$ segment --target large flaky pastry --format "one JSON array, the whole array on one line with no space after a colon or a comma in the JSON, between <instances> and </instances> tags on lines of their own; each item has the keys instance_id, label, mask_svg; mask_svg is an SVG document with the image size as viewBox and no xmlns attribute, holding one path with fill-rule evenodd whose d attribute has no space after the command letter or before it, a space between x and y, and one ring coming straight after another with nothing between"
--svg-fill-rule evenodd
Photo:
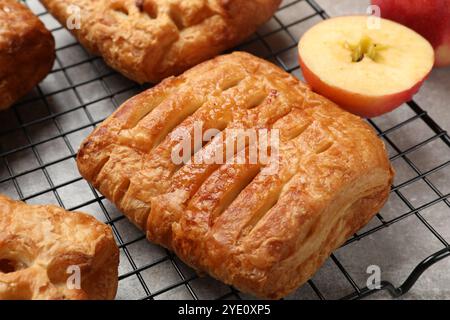
<instances>
[{"instance_id":1,"label":"large flaky pastry","mask_svg":"<svg viewBox=\"0 0 450 320\"><path fill-rule=\"evenodd\" d=\"M178 77L168 78L159 85L127 101L88 137L78 153L78 166L83 176L123 211L128 218L146 232L148 239L173 250L188 264L242 290L264 298L279 298L285 296L311 277L330 254L351 235L367 223L387 200L393 175L383 143L363 120L342 110L326 99L314 93L297 79L270 63L245 53L233 53L209 61L195 67ZM279 134L278 156L266 163L246 161L229 161L225 164L209 159L225 149L222 143L239 128L268 129ZM187 136L194 135L200 122L203 130L216 128L221 132L211 141L192 149L193 158L184 165L177 162L173 152ZM250 147L250 139L247 143L231 151L238 157Z\"/></svg>"},{"instance_id":2,"label":"large flaky pastry","mask_svg":"<svg viewBox=\"0 0 450 320\"><path fill-rule=\"evenodd\" d=\"M87 214L75 212L68 212L58 207L49 205L45 206L29 205L0 195L0 300L63 299L114 299L118 283L118 271L119 253L110 228Z\"/></svg>"},{"instance_id":3,"label":"large flaky pastry","mask_svg":"<svg viewBox=\"0 0 450 320\"><path fill-rule=\"evenodd\" d=\"M109 65L131 79L140 82L157 82L171 75L178 74L195 65L216 55L225 50L233 47L247 38L262 24L268 20L276 10L282 0L40 0L61 23L72 31L81 43L93 53L102 56Z\"/></svg>"},{"instance_id":4,"label":"large flaky pastry","mask_svg":"<svg viewBox=\"0 0 450 320\"><path fill-rule=\"evenodd\" d=\"M16 0L0 0L0 110L5 109L9 107L20 98L27 93L47 75L52 68L55 57L55 42L50 32L46 29L44 25L27 7Z\"/></svg>"}]
</instances>

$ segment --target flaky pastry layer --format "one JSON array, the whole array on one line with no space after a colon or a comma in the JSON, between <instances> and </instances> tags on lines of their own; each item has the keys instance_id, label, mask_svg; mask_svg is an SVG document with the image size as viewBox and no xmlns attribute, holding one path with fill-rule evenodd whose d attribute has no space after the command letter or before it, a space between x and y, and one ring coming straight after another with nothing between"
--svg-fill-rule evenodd
<instances>
[{"instance_id":1,"label":"flaky pastry layer","mask_svg":"<svg viewBox=\"0 0 450 320\"><path fill-rule=\"evenodd\" d=\"M310 278L333 251L374 216L387 199L393 174L383 143L363 120L342 110L326 99L314 93L305 85L289 74L268 62L246 53L235 52L209 61L195 67L180 76L167 79L157 86L136 96L125 103L84 141L78 154L77 162L81 174L118 207L124 214L147 234L148 239L175 251L180 258L190 265L242 290L264 298L279 298L285 296ZM280 141L278 155L269 164L231 161L223 164L212 161L195 162L195 156L206 159L223 147L222 142L236 129L253 129L279 131ZM186 132L192 138L195 133L195 124L200 122L204 131L217 128L221 132L210 142L192 150L192 161L185 164L174 164L172 152L180 141L176 132ZM249 147L244 145L242 150L235 150L235 158Z\"/></svg>"},{"instance_id":2,"label":"flaky pastry layer","mask_svg":"<svg viewBox=\"0 0 450 320\"><path fill-rule=\"evenodd\" d=\"M83 45L93 53L102 56L109 65L129 78L139 82L157 82L168 76L178 74L199 63L213 57L223 51L236 45L251 35L257 28L271 17L278 7L281 0L117 0L40 0L65 27L69 24L71 30ZM73 27L79 19L79 28Z\"/></svg>"},{"instance_id":3,"label":"flaky pastry layer","mask_svg":"<svg viewBox=\"0 0 450 320\"><path fill-rule=\"evenodd\" d=\"M119 254L118 249L112 234L111 228L86 214L77 212L68 212L59 207L49 205L45 206L29 205L0 195L0 300L45 300L114 299L117 290Z\"/></svg>"}]
</instances>

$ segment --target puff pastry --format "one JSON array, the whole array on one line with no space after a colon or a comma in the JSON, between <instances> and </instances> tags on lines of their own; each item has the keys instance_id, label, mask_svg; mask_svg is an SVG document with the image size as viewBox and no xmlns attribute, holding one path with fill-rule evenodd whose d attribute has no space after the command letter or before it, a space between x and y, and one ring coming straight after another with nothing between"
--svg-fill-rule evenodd
<instances>
[{"instance_id":1,"label":"puff pastry","mask_svg":"<svg viewBox=\"0 0 450 320\"><path fill-rule=\"evenodd\" d=\"M114 299L118 283L118 271L119 253L110 228L87 214L74 212L68 212L56 206L44 206L28 205L22 202L14 201L0 194L0 300L63 299L73 300L84 299Z\"/></svg>"},{"instance_id":2,"label":"puff pastry","mask_svg":"<svg viewBox=\"0 0 450 320\"><path fill-rule=\"evenodd\" d=\"M276 299L285 296L310 278L330 254L350 236L367 223L384 204L389 194L393 173L383 143L363 120L342 110L326 99L312 92L307 86L274 65L249 54L236 52L198 65L180 76L168 78L157 86L129 100L93 132L81 146L77 160L80 173L109 199L113 201L124 214L147 234L148 239L175 251L180 258L190 265L244 291L260 297ZM184 165L176 165L170 152L179 142L177 132L185 132L192 136L197 122L203 123L203 131L214 128L222 131L212 141L196 149L193 157L201 155L205 160L222 147L221 142L235 128L263 128L279 131L280 143L278 157L273 158L279 168L270 174L264 170L268 167L260 163L231 161L226 163L190 160Z\"/></svg>"},{"instance_id":3,"label":"puff pastry","mask_svg":"<svg viewBox=\"0 0 450 320\"><path fill-rule=\"evenodd\" d=\"M52 68L55 57L55 45L53 37L43 24L31 11L18 1L14 0L0 0L0 110L8 108L17 100L28 92L46 76Z\"/></svg>"},{"instance_id":4,"label":"puff pastry","mask_svg":"<svg viewBox=\"0 0 450 320\"><path fill-rule=\"evenodd\" d=\"M94 54L101 55L108 64L129 78L139 82L157 82L168 76L177 74L234 46L244 40L273 15L282 0L111 0L40 0L63 25L72 24L78 19L80 28L71 30L81 43Z\"/></svg>"}]
</instances>

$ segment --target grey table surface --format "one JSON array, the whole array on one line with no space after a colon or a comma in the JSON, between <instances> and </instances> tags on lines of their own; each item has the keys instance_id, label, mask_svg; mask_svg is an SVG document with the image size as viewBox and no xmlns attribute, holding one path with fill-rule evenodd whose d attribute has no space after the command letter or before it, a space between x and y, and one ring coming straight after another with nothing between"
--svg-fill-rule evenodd
<instances>
[{"instance_id":1,"label":"grey table surface","mask_svg":"<svg viewBox=\"0 0 450 320\"><path fill-rule=\"evenodd\" d=\"M123 101L138 92L131 81L109 71L100 58L88 61L89 56L65 29L58 29L54 33L58 48L58 62L56 68L64 68L64 72L59 71L51 74L38 86L47 98L29 103L22 103L13 110L2 113L0 119L0 128L13 130L8 134L0 136L0 153L7 152L5 159L14 175L20 175L13 181L7 177L11 174L0 161L0 191L15 198L26 197L28 203L62 203L66 208L71 209L93 199L95 195L86 182L80 179L73 156L81 142L92 130L91 121L98 121L106 117ZM443 244L429 231L416 215L411 216L337 250L333 253L360 287L365 287L368 276L367 267L373 264L380 267L382 279L400 285L420 261L429 255L443 248ZM118 299L136 299L146 296L145 290L155 292L180 281L180 270L184 277L188 278L195 273L179 261L166 260L149 268L144 266L163 259L168 254L165 250L142 239L127 246L127 252L121 251L120 275L131 274L120 281ZM416 101L445 129L450 130L450 68L434 70L430 78L416 97ZM425 273L409 293L401 299L450 299L450 258L437 264ZM334 261L330 258L313 278L314 283L328 299L340 298L355 291L352 285L345 279ZM192 298L188 290L193 290L200 299L217 298L229 292L230 288L208 277L202 277L189 282L189 286L181 285L154 298L163 299ZM419 170L424 172L450 160L450 150L441 140L436 140L407 155ZM389 138L403 151L431 137L434 133L419 119L389 134ZM420 212L421 216L444 237L444 241L450 241L450 207L441 201ZM331 16L365 12L368 5L367 0L316 0ZM437 198L437 194L420 179L402 188L402 194L416 208ZM410 108L404 106L391 113L375 119L376 123L383 131L415 115ZM104 209L112 219L121 215L106 199L99 203L95 201L78 209L92 214L102 221L106 221ZM277 18L286 23L313 13L307 3L303 1L294 7L277 13ZM381 214L386 219L393 219L410 210L394 192ZM394 185L398 185L417 176L403 158L399 157L392 161L397 174ZM450 166L428 176L442 194L450 193ZM124 242L131 241L142 234L125 219L115 221L114 226ZM27 0L29 4L50 29L59 25L50 15L44 13L43 9L36 0ZM287 298L291 299L318 299L311 286L305 285ZM282 31L265 38L269 45L280 46L292 44ZM298 38L309 27L319 21L320 17L315 17L292 27L290 31ZM282 53L281 58L287 66L295 66L297 58L295 49ZM19 129L18 121L23 122L34 121L59 112L63 114ZM368 298L373 299L390 299L387 293L381 292ZM8 151L31 143L36 146L12 153ZM363 231L381 225L375 217ZM273 20L259 30L262 34L273 27ZM261 47L245 47L248 51L261 53ZM46 163L45 170L31 170ZM394 156L397 152L388 146L389 153ZM64 136L53 139L59 132L65 132ZM52 185L57 186L57 192L49 191ZM66 67L72 63L80 63L75 67ZM132 272L137 268L142 268L142 272ZM145 282L147 289L141 285L140 280ZM17 184L21 187L21 196L18 192ZM296 76L301 77L300 71L295 71ZM284 0L285 5L293 0ZM86 107L77 108L80 104Z\"/></svg>"}]
</instances>

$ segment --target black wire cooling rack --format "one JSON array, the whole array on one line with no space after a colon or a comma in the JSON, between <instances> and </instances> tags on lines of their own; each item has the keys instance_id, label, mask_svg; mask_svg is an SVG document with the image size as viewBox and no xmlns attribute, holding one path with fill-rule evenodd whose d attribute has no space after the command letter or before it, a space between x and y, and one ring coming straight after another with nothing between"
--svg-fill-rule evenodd
<instances>
[{"instance_id":1,"label":"black wire cooling rack","mask_svg":"<svg viewBox=\"0 0 450 320\"><path fill-rule=\"evenodd\" d=\"M80 142L102 121L126 99L147 88L129 81L107 67L99 57L92 56L57 22L44 9L37 0L29 0L25 3L42 19L54 35L57 45L57 60L51 74L29 95L10 110L0 114L0 192L30 203L55 203L70 210L79 210L89 212L112 227L121 251L120 277L118 299L245 299L250 297L207 277L200 277L168 251L147 242L144 235L132 226L114 207L79 176L74 159ZM450 247L445 235L439 233L424 212L439 210L445 215L450 215L449 193L445 194L442 186L432 181L450 167L450 138L418 104L412 101L401 107L395 115L368 121L386 142L393 163L401 162L400 176L406 177L393 186L387 213L380 212L367 227L347 241L327 262L317 275L289 298L336 299L354 299L363 298L384 289L396 297L408 292L422 274L432 265L450 255ZM301 74L297 61L297 41L304 31L329 15L313 0L285 0L275 16L250 39L238 48L266 58L300 78ZM405 235L405 241L394 242L388 249L401 256L403 252L417 252L413 267L406 266L401 278L392 278L392 282L382 281L380 289L368 289L361 272L350 270L356 266L365 270L366 265L375 264L387 254L387 249L373 244L384 230L393 230L399 240ZM411 249L409 226L401 224L415 216L421 228L417 235L422 246L427 242L433 245ZM417 141L406 143L400 137L406 135L401 131L409 127L411 132L419 132L419 126L429 134L425 137L413 134ZM418 191L412 194L409 188L418 183L424 186L427 197L417 197ZM375 252L378 259L365 259L361 252ZM356 253L344 251L355 244L361 247ZM420 153L432 155L425 161L419 157ZM443 184L450 184L446 177ZM400 286L394 286L406 279ZM393 236L388 233L381 237ZM434 283L438 287L443 283Z\"/></svg>"}]
</instances>

